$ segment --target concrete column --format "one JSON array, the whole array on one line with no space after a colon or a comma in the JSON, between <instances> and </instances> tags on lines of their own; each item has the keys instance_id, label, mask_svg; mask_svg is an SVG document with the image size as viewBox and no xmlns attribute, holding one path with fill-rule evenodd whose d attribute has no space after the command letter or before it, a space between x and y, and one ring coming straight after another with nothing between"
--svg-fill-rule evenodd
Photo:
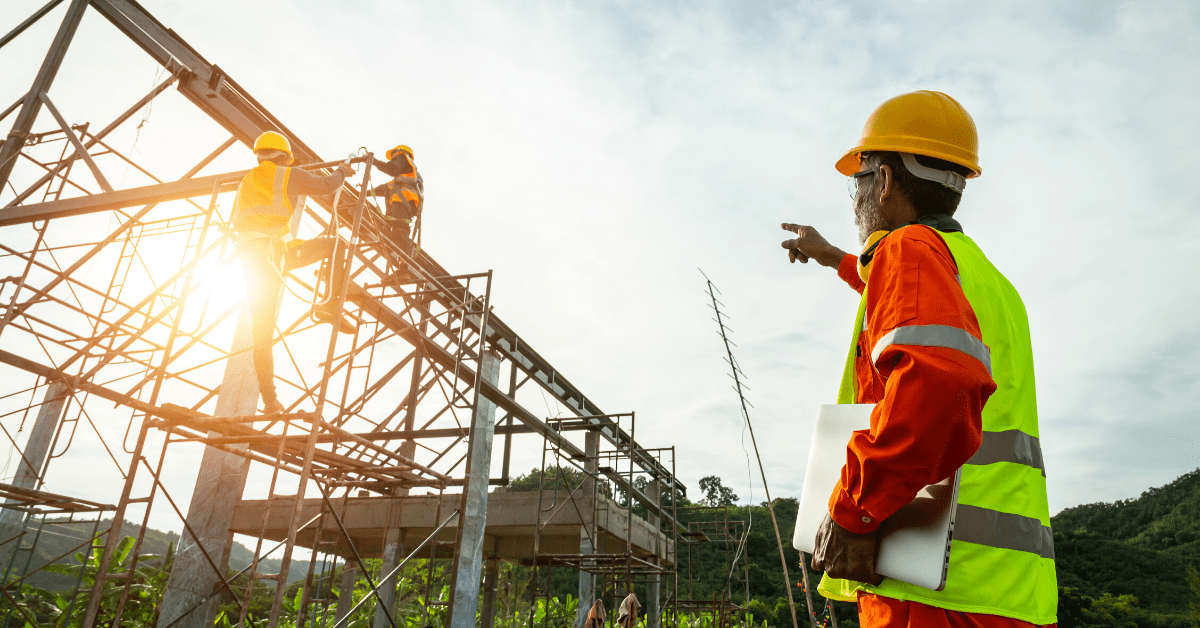
<instances>
[{"instance_id":1,"label":"concrete column","mask_svg":"<svg viewBox=\"0 0 1200 628\"><path fill-rule=\"evenodd\" d=\"M646 628L658 628L661 617L660 607L661 583L661 575L652 575L647 584L646 617ZM659 558L659 554L663 549L660 544L658 533L661 520L659 516L648 512L648 522L653 526L655 534L653 541L653 547L654 555L653 562L661 566L662 562ZM655 505L661 505L661 483L656 479L649 483L648 490L649 497Z\"/></svg>"},{"instance_id":2,"label":"concrete column","mask_svg":"<svg viewBox=\"0 0 1200 628\"><path fill-rule=\"evenodd\" d=\"M451 576L448 625L452 628L474 628L479 597L484 537L496 406L479 393L472 421L467 455L466 480L460 505L461 511L457 521L456 552ZM494 385L499 381L500 358L488 349L482 349L482 367L478 377Z\"/></svg>"},{"instance_id":3,"label":"concrete column","mask_svg":"<svg viewBox=\"0 0 1200 628\"><path fill-rule=\"evenodd\" d=\"M40 488L46 461L66 404L69 398L70 389L65 383L54 381L48 385L42 403L26 444L13 483L16 487L35 490ZM5 509L0 514L0 526L18 526L24 518L24 512Z\"/></svg>"},{"instance_id":4,"label":"concrete column","mask_svg":"<svg viewBox=\"0 0 1200 628\"><path fill-rule=\"evenodd\" d=\"M354 589L357 581L358 571L357 566L351 559L347 559L343 565L341 582L338 599L334 623L337 624L347 616L354 603Z\"/></svg>"},{"instance_id":5,"label":"concrete column","mask_svg":"<svg viewBox=\"0 0 1200 628\"><path fill-rule=\"evenodd\" d=\"M500 560L493 556L486 559L483 592L483 600L481 613L480 628L494 628L496 594L498 583L498 576Z\"/></svg>"},{"instance_id":6,"label":"concrete column","mask_svg":"<svg viewBox=\"0 0 1200 628\"><path fill-rule=\"evenodd\" d=\"M66 404L69 399L70 388L61 382L53 381L48 385L36 419L24 448L23 455L13 482L16 487L35 490L40 488L47 459ZM0 543L19 534L26 515L21 510L0 509ZM13 551L22 545L24 539L16 539L0 547L0 572L7 569ZM13 565L18 576L23 576L24 560L19 560ZM14 499L8 503L16 503Z\"/></svg>"},{"instance_id":7,"label":"concrete column","mask_svg":"<svg viewBox=\"0 0 1200 628\"><path fill-rule=\"evenodd\" d=\"M384 546L382 552L382 565L380 577L387 575L399 564L404 554L406 538L403 530L398 528L400 519L398 511L402 502L398 499L391 502L389 513L388 527L384 532ZM391 628L384 610L384 606L395 618L395 604L396 578L394 577L380 585L372 628ZM418 346L410 381L409 402L402 424L404 430L413 430L416 408L423 367L423 356ZM415 455L415 440L406 440L401 443L399 450L400 455L412 459ZM406 497L411 490L405 487L394 490L393 495L397 497ZM423 320L421 324L421 334L425 333L428 322Z\"/></svg>"},{"instance_id":8,"label":"concrete column","mask_svg":"<svg viewBox=\"0 0 1200 628\"><path fill-rule=\"evenodd\" d=\"M161 605L158 626L162 628L173 624L174 628L209 628L213 624L219 600L217 595L202 603L220 581L199 548L203 546L222 571L226 570L232 542L230 530L234 508L243 495L250 461L240 456L206 446L187 514L187 521L198 537L199 543L185 530L181 536L165 594ZM252 353L252 329L248 306L243 306L238 322L214 412L214 416L241 416L257 414L259 393ZM289 225L292 237L297 235L304 202L301 196ZM285 289L282 284L277 294L277 311ZM243 444L232 444L232 448L248 448ZM216 432L208 432L210 437L221 436ZM175 624L176 619L184 615L188 616Z\"/></svg>"},{"instance_id":9,"label":"concrete column","mask_svg":"<svg viewBox=\"0 0 1200 628\"><path fill-rule=\"evenodd\" d=\"M175 628L206 628L212 625L219 599L215 597L193 608L212 593L220 579L213 571L200 549L201 544L222 570L226 569L231 543L230 527L235 506L243 494L250 462L245 458L206 446L187 513L188 523L199 537L199 544L185 530L181 536L161 608L158 626L162 628L186 614ZM233 416L256 414L258 390L251 354L248 350L229 358L215 409L216 416ZM248 348L251 342L249 313L243 308L233 343L233 352ZM230 445L241 448L246 445Z\"/></svg>"},{"instance_id":10,"label":"concrete column","mask_svg":"<svg viewBox=\"0 0 1200 628\"><path fill-rule=\"evenodd\" d=\"M595 500L601 499L596 490L596 480L590 477L584 479L583 495L590 499L593 505L591 513L585 511L584 515L592 520L584 520L585 529L581 530L580 537L580 555L586 555L596 553L588 533L596 535L596 527L594 519ZM574 624L575 628L581 627L586 620L588 612L594 603L594 594L595 576L585 571L580 571L578 596L579 602L576 619ZM593 474L597 471L600 442L600 434L595 431L587 431L585 437L585 469Z\"/></svg>"},{"instance_id":11,"label":"concrete column","mask_svg":"<svg viewBox=\"0 0 1200 628\"><path fill-rule=\"evenodd\" d=\"M403 531L394 524L398 521L398 516L393 516L385 533L384 544L382 555L381 579L394 570L401 560L405 550L405 536ZM379 583L379 598L376 605L373 624L373 628L392 628L384 608L395 617L395 603L397 576L393 576ZM394 507L399 503L393 501Z\"/></svg>"}]
</instances>

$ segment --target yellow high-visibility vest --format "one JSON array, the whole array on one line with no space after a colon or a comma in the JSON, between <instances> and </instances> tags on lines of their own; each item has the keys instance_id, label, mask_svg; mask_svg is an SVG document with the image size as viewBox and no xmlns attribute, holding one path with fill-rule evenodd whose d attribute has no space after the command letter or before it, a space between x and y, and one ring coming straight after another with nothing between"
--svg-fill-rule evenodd
<instances>
[{"instance_id":1,"label":"yellow high-visibility vest","mask_svg":"<svg viewBox=\"0 0 1200 628\"><path fill-rule=\"evenodd\" d=\"M289 224L293 209L286 192L291 168L281 167L269 161L264 161L247 173L239 185L231 221L234 228L242 237L270 237L285 238L289 233Z\"/></svg>"},{"instance_id":2,"label":"yellow high-visibility vest","mask_svg":"<svg viewBox=\"0 0 1200 628\"><path fill-rule=\"evenodd\" d=\"M1058 598L1053 542L1038 425L1032 350L1026 310L1016 290L967 235L957 232L939 232L958 266L960 282L978 320L983 340L990 350L990 368L997 387L982 411L983 445L963 467L946 584L939 592L887 578L878 586L824 577L817 590L828 598L854 602L857 590L892 598L915 601L945 609L1010 617L1040 625L1056 623ZM837 403L856 403L855 348L865 315L866 293L864 289Z\"/></svg>"}]
</instances>

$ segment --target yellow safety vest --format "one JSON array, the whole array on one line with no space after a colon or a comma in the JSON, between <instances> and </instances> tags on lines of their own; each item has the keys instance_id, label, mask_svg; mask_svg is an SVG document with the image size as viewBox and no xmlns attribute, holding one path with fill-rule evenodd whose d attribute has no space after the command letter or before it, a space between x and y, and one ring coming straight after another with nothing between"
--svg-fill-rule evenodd
<instances>
[{"instance_id":1,"label":"yellow safety vest","mask_svg":"<svg viewBox=\"0 0 1200 628\"><path fill-rule=\"evenodd\" d=\"M239 185L231 221L241 239L252 239L264 237L273 237L289 241L289 224L293 209L286 192L291 168L282 167L265 160L247 173Z\"/></svg>"},{"instance_id":2,"label":"yellow safety vest","mask_svg":"<svg viewBox=\"0 0 1200 628\"><path fill-rule=\"evenodd\" d=\"M983 445L963 467L946 584L942 591L935 591L886 577L879 586L824 577L817 590L828 598L854 602L857 590L957 611L1001 615L1041 625L1057 623L1057 583L1045 477L1039 437L1031 342L1025 308L1015 288L987 259L974 242L964 234L939 232L958 266L961 286L977 317L984 341L990 350L990 368L998 389L988 400L982 412ZM856 403L855 350L865 313L866 294L864 289L837 403Z\"/></svg>"}]
</instances>

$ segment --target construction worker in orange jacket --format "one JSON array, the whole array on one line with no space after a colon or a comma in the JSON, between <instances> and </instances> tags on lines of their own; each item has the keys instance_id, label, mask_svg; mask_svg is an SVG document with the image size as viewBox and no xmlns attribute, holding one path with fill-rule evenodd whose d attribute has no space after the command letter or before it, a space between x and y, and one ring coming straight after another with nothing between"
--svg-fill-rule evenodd
<instances>
[{"instance_id":1,"label":"construction worker in orange jacket","mask_svg":"<svg viewBox=\"0 0 1200 628\"><path fill-rule=\"evenodd\" d=\"M838 271L838 276L863 296L838 403L874 403L870 429L856 432L847 444L846 464L829 500L829 512L817 536L811 567L827 573L818 590L827 597L857 602L861 626L1029 627L1055 624L1057 601L1052 542L1033 391L1032 354L1025 311L1015 290L973 244L953 217L968 179L979 175L976 126L960 104L945 94L925 91L902 95L885 102L870 117L859 142L836 165L849 181L863 255L855 256L832 245L811 226L783 223L796 237L783 242L791 262L812 260ZM878 526L925 487L962 472L958 511L945 588L935 591L884 578L874 572Z\"/></svg>"},{"instance_id":2,"label":"construction worker in orange jacket","mask_svg":"<svg viewBox=\"0 0 1200 628\"><path fill-rule=\"evenodd\" d=\"M393 179L373 189L371 194L385 198L385 218L389 227L387 235L409 255L415 253L414 243L424 200L423 180L416 168L413 151L408 145L399 145L386 152L387 162L375 160L373 165Z\"/></svg>"},{"instance_id":3,"label":"construction worker in orange jacket","mask_svg":"<svg viewBox=\"0 0 1200 628\"><path fill-rule=\"evenodd\" d=\"M336 191L353 171L350 165L344 163L332 174L320 176L289 166L294 162L289 140L277 132L267 130L257 138L253 149L259 165L250 170L240 183L231 220L237 243L236 249L245 272L246 288L253 333L253 358L265 414L281 413L285 408L277 399L273 374L273 342L277 314L279 290L288 271L335 257L337 237L324 237L302 240L291 238L289 226L297 206L299 195L328 195ZM331 298L326 304L315 309L313 314L319 322L336 324L341 333L353 333L356 326L338 311ZM335 259L326 268L332 267L332 278L326 276L335 291L342 287L344 270Z\"/></svg>"}]
</instances>

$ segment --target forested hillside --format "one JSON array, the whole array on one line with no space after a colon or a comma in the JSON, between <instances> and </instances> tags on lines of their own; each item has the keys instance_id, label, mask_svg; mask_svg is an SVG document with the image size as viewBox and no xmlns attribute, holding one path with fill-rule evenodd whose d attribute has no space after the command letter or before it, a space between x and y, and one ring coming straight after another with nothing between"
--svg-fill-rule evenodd
<instances>
[{"instance_id":1,"label":"forested hillside","mask_svg":"<svg viewBox=\"0 0 1200 628\"><path fill-rule=\"evenodd\" d=\"M1108 503L1088 504L1066 509L1052 518L1060 593L1060 625L1065 628L1074 625L1125 626L1187 626L1200 625L1200 553L1200 469L1187 474L1162 487L1148 489L1139 497Z\"/></svg>"},{"instance_id":2,"label":"forested hillside","mask_svg":"<svg viewBox=\"0 0 1200 628\"><path fill-rule=\"evenodd\" d=\"M1200 476L1199 469L1161 487L1148 489L1139 497L1108 503L1089 504L1066 509L1052 518L1060 593L1059 626L1064 627L1200 628ZM703 477L692 501L676 495L682 528L707 529L713 537L691 544L690 559L680 556L679 598L708 601L728 590L733 600L752 612L755 626L791 627L785 580L774 531L767 505L736 505L739 497L716 477ZM94 524L63 523L46 526L30 564L41 565L62 554L61 566L33 575L21 586L49 590L23 589L23 608L39 616L52 616L57 611L39 600L54 597L54 592L72 588L79 575L74 547L86 546ZM428 571L425 561L414 561L401 586L406 614L414 625L435 624L441 607L424 607L423 596L432 593L435 600L444 597L448 577L444 560ZM529 611L529 586L533 581L531 568L506 563L501 575L501 626L524 625ZM789 546L797 510L796 498L776 498L774 506L801 625L806 615L799 554ZM569 568L548 571L553 602L536 612L551 613L564 628L574 616L579 576ZM721 541L698 521L730 520L750 529L744 545ZM178 540L177 534L146 530L141 554L164 555ZM161 595L167 576L156 570L170 562L147 556L144 578L149 590ZM507 490L538 490L537 473L516 477ZM857 616L851 604L838 604L839 626L855 628ZM259 617L269 605L270 591L264 586L251 601L252 614ZM250 551L237 545L231 557L231 575L247 563ZM336 570L321 582L328 596L340 581ZM581 479L576 472L563 470L560 489ZM307 564L293 564L291 581L303 576ZM137 536L139 527L126 522L121 536ZM744 566L730 572L731 557L744 556ZM236 615L236 603L226 594L223 609ZM357 613L368 618L372 612L370 602ZM152 618L155 608L149 606L137 612ZM263 570L278 569L277 561L268 561ZM298 582L288 587L288 600L294 595ZM821 574L810 573L813 587ZM370 561L377 576L379 561ZM84 576L86 592L92 576ZM818 610L825 601L815 597ZM635 589L643 598L645 586ZM355 598L367 595L364 588Z\"/></svg>"}]
</instances>

